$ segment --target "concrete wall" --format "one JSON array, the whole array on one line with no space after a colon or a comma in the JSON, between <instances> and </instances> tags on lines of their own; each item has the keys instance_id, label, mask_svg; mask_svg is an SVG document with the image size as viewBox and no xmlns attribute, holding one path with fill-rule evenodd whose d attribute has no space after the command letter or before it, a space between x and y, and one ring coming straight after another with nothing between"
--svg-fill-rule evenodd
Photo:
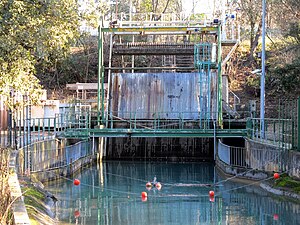
<instances>
[{"instance_id":1,"label":"concrete wall","mask_svg":"<svg viewBox=\"0 0 300 225\"><path fill-rule=\"evenodd\" d=\"M245 140L246 152L246 164L251 168L263 171L271 172L273 171L277 171L281 172L283 169L283 164L285 164L284 160L286 160L286 152L281 149L278 147L273 145L263 144L259 142L251 140L252 139L247 139Z\"/></svg>"},{"instance_id":2,"label":"concrete wall","mask_svg":"<svg viewBox=\"0 0 300 225\"><path fill-rule=\"evenodd\" d=\"M290 151L289 154L289 161L287 165L286 166L286 170L289 170L289 175L298 179L300 179L300 152L292 151Z\"/></svg>"},{"instance_id":3,"label":"concrete wall","mask_svg":"<svg viewBox=\"0 0 300 225\"><path fill-rule=\"evenodd\" d=\"M51 180L60 179L63 177L71 177L77 172L84 166L90 164L92 164L96 159L96 155L92 156L88 156L80 159L76 161L72 164L67 166L54 168L40 172L35 172L31 174L36 177L39 181L44 182Z\"/></svg>"},{"instance_id":4,"label":"concrete wall","mask_svg":"<svg viewBox=\"0 0 300 225\"><path fill-rule=\"evenodd\" d=\"M290 176L297 179L300 179L300 152L289 150L283 149L273 145L259 143L250 139L245 139L246 153L246 162L247 168L237 167L225 163L217 156L216 162L217 166L224 172L231 175L235 175L243 173L242 176L247 178L262 179L276 171L279 172L286 172Z\"/></svg>"},{"instance_id":5,"label":"concrete wall","mask_svg":"<svg viewBox=\"0 0 300 225\"><path fill-rule=\"evenodd\" d=\"M8 181L10 192L12 202L13 200L12 209L14 224L17 225L29 225L30 223L29 217L28 215L22 195L22 193L19 182L15 167L16 163L16 157L17 151L11 152L9 165L10 169L10 174L8 180Z\"/></svg>"}]
</instances>

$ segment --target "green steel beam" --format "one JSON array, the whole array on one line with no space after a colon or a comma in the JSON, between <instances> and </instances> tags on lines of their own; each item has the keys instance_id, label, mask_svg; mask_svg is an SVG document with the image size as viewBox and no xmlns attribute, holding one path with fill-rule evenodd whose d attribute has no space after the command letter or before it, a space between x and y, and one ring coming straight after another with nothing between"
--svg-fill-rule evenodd
<instances>
[{"instance_id":1,"label":"green steel beam","mask_svg":"<svg viewBox=\"0 0 300 225\"><path fill-rule=\"evenodd\" d=\"M102 28L101 32L119 33L117 32L123 33L127 33L129 34L133 32L181 32L179 31L186 32L216 32L218 31L218 27L217 26L203 27L192 26L192 27L167 27L157 27L153 26L155 27L130 27L110 28Z\"/></svg>"},{"instance_id":2,"label":"green steel beam","mask_svg":"<svg viewBox=\"0 0 300 225\"><path fill-rule=\"evenodd\" d=\"M218 29L218 63L217 61L218 67L218 86L217 91L218 89L218 95L217 97L218 101L218 123L220 127L223 127L223 121L222 104L222 67L221 69L222 57L221 40L221 24L219 24Z\"/></svg>"},{"instance_id":3,"label":"green steel beam","mask_svg":"<svg viewBox=\"0 0 300 225\"><path fill-rule=\"evenodd\" d=\"M97 124L100 125L100 123L103 124L104 118L104 75L103 56L103 35L101 22L98 28L98 81L97 100Z\"/></svg>"},{"instance_id":4,"label":"green steel beam","mask_svg":"<svg viewBox=\"0 0 300 225\"><path fill-rule=\"evenodd\" d=\"M98 28L98 76L97 80L98 84L97 89L97 125L100 125L100 109L101 111L100 102L101 101L100 92L101 80L100 80L102 72L102 66L101 68L102 62L102 28L100 23L100 26Z\"/></svg>"},{"instance_id":5,"label":"green steel beam","mask_svg":"<svg viewBox=\"0 0 300 225\"><path fill-rule=\"evenodd\" d=\"M90 134L94 137L129 137L127 136L136 137L196 137L200 138L207 137L214 137L214 129L204 130L195 130L197 129L191 130L158 130L132 129L134 130L126 129L115 128L113 129L105 128L103 129L89 129L88 132L82 132L82 136ZM216 138L229 137L247 137L247 129L221 129L216 131ZM80 135L79 131L75 132L69 132L70 136L75 135Z\"/></svg>"}]
</instances>

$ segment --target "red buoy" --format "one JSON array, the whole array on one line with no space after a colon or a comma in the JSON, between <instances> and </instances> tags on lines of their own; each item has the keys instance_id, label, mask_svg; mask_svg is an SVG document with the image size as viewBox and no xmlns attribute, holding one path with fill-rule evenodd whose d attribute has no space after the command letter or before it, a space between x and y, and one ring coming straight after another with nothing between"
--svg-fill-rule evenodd
<instances>
[{"instance_id":1,"label":"red buoy","mask_svg":"<svg viewBox=\"0 0 300 225\"><path fill-rule=\"evenodd\" d=\"M80 217L80 211L76 210L75 212L74 210L74 217L76 218Z\"/></svg>"},{"instance_id":2,"label":"red buoy","mask_svg":"<svg viewBox=\"0 0 300 225\"><path fill-rule=\"evenodd\" d=\"M159 182L158 183L157 182L155 186L159 191L162 187L162 186L160 182Z\"/></svg>"},{"instance_id":3,"label":"red buoy","mask_svg":"<svg viewBox=\"0 0 300 225\"><path fill-rule=\"evenodd\" d=\"M141 194L142 198L145 197L147 197L147 192L142 192Z\"/></svg>"},{"instance_id":4,"label":"red buoy","mask_svg":"<svg viewBox=\"0 0 300 225\"><path fill-rule=\"evenodd\" d=\"M74 185L78 186L80 184L80 180L79 179L75 179L73 183L74 183Z\"/></svg>"},{"instance_id":5,"label":"red buoy","mask_svg":"<svg viewBox=\"0 0 300 225\"><path fill-rule=\"evenodd\" d=\"M147 200L147 196L142 196L142 202L146 202Z\"/></svg>"},{"instance_id":6,"label":"red buoy","mask_svg":"<svg viewBox=\"0 0 300 225\"><path fill-rule=\"evenodd\" d=\"M273 217L273 219L277 221L279 219L279 215L278 214L274 214Z\"/></svg>"},{"instance_id":7,"label":"red buoy","mask_svg":"<svg viewBox=\"0 0 300 225\"><path fill-rule=\"evenodd\" d=\"M215 198L210 196L209 199L210 202L214 202L215 200Z\"/></svg>"},{"instance_id":8,"label":"red buoy","mask_svg":"<svg viewBox=\"0 0 300 225\"><path fill-rule=\"evenodd\" d=\"M274 177L273 175L274 179L276 179L280 178L280 177L279 173L274 173Z\"/></svg>"},{"instance_id":9,"label":"red buoy","mask_svg":"<svg viewBox=\"0 0 300 225\"><path fill-rule=\"evenodd\" d=\"M209 195L210 197L214 197L215 194L214 191L209 191Z\"/></svg>"}]
</instances>

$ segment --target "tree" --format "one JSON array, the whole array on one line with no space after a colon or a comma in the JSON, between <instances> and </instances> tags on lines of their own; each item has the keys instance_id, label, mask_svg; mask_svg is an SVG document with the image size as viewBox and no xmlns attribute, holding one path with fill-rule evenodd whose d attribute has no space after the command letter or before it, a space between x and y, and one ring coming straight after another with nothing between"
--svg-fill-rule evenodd
<instances>
[{"instance_id":1,"label":"tree","mask_svg":"<svg viewBox=\"0 0 300 225\"><path fill-rule=\"evenodd\" d=\"M51 1L39 0L2 0L0 3L0 72L0 94L9 96L11 91L17 91L23 94L28 93L34 101L39 94L40 85L39 81L36 77L36 69L38 65L45 65L53 67L59 59L64 57L68 51L73 39L78 36L78 8L75 0L55 0ZM8 102L8 106L12 107L12 103Z\"/></svg>"},{"instance_id":2,"label":"tree","mask_svg":"<svg viewBox=\"0 0 300 225\"><path fill-rule=\"evenodd\" d=\"M249 35L250 45L250 49L249 58L252 62L254 59L254 53L258 44L259 38L261 34L262 23L261 16L262 13L261 0L241 0L238 4L239 7L241 11L241 15L239 19L240 19L242 24L244 24L244 33Z\"/></svg>"}]
</instances>

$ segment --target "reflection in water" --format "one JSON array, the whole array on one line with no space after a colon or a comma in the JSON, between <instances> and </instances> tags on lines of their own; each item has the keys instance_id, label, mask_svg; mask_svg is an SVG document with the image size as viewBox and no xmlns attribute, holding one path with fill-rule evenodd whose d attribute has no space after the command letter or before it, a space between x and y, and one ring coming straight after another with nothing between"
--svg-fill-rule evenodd
<instances>
[{"instance_id":1,"label":"reflection in water","mask_svg":"<svg viewBox=\"0 0 300 225\"><path fill-rule=\"evenodd\" d=\"M88 168L75 177L81 180L80 186L74 186L72 180L65 179L61 182L50 182L47 187L59 200L53 210L60 221L65 224L82 224L86 225L101 224L106 225L125 224L156 224L181 224L300 224L299 214L300 210L300 205L272 197L258 187L250 186L237 188L245 185L229 181L221 183L219 176L214 177L215 172L212 164L204 163L160 163L138 162L105 162L97 167ZM153 180L156 175L157 181L162 183L162 190L157 190L156 188L146 189L146 183ZM209 190L215 190L216 197L211 199L208 194ZM147 192L147 198L142 199L141 192ZM217 182L221 185L214 186L213 182Z\"/></svg>"}]
</instances>

